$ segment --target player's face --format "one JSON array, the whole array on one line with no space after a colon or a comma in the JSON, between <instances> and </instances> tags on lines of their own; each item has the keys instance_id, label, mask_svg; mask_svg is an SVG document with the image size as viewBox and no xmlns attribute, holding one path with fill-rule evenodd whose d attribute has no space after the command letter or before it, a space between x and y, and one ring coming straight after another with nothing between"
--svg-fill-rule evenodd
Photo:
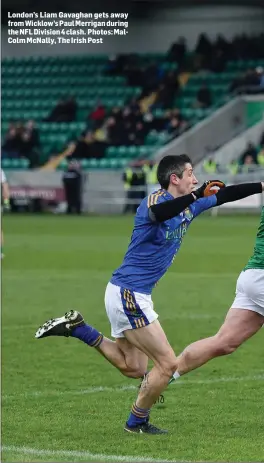
<instances>
[{"instance_id":1,"label":"player's face","mask_svg":"<svg viewBox=\"0 0 264 463\"><path fill-rule=\"evenodd\" d=\"M183 172L182 178L178 178L178 190L181 195L184 195L189 194L196 189L196 186L198 182L197 178L195 177L192 165L189 163L187 163Z\"/></svg>"}]
</instances>

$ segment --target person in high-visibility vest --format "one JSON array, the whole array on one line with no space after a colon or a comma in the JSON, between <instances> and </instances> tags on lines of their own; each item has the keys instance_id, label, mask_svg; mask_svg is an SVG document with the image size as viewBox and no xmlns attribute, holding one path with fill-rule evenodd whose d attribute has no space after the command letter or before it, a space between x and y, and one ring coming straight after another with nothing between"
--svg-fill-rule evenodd
<instances>
[{"instance_id":1,"label":"person in high-visibility vest","mask_svg":"<svg viewBox=\"0 0 264 463\"><path fill-rule=\"evenodd\" d=\"M203 167L206 173L213 174L217 172L217 163L212 159L207 159L209 160L205 160L203 164Z\"/></svg>"},{"instance_id":2,"label":"person in high-visibility vest","mask_svg":"<svg viewBox=\"0 0 264 463\"><path fill-rule=\"evenodd\" d=\"M133 175L133 171L131 167L128 167L123 174L124 189L129 190L131 186L131 183Z\"/></svg>"},{"instance_id":3,"label":"person in high-visibility vest","mask_svg":"<svg viewBox=\"0 0 264 463\"><path fill-rule=\"evenodd\" d=\"M133 192L131 188L134 172L132 168L132 166L126 168L123 174L124 189L126 190L126 202L124 210L124 213L126 213L132 210L132 205L130 201L133 199Z\"/></svg>"},{"instance_id":4,"label":"person in high-visibility vest","mask_svg":"<svg viewBox=\"0 0 264 463\"><path fill-rule=\"evenodd\" d=\"M136 213L138 207L141 202L147 194L147 188L146 186L147 182L147 178L149 166L144 162L146 161L139 161L136 165L135 176L133 180L133 185L137 188L134 192L135 203L134 206L134 212Z\"/></svg>"},{"instance_id":5,"label":"person in high-visibility vest","mask_svg":"<svg viewBox=\"0 0 264 463\"><path fill-rule=\"evenodd\" d=\"M143 161L142 164L142 169L145 175L146 179L147 183L148 181L148 179L149 173L151 169L151 167L149 161Z\"/></svg>"},{"instance_id":6,"label":"person in high-visibility vest","mask_svg":"<svg viewBox=\"0 0 264 463\"><path fill-rule=\"evenodd\" d=\"M146 179L147 165L144 169L144 162L140 161L136 161L131 164L125 171L123 175L124 187L126 190L127 201L124 209L124 213L131 212L136 213L137 208L142 200L147 194L146 189Z\"/></svg>"},{"instance_id":7,"label":"person in high-visibility vest","mask_svg":"<svg viewBox=\"0 0 264 463\"><path fill-rule=\"evenodd\" d=\"M238 174L239 170L240 167L238 162L237 160L233 160L232 162L227 165L227 169L228 171L231 175L235 175Z\"/></svg>"},{"instance_id":8,"label":"person in high-visibility vest","mask_svg":"<svg viewBox=\"0 0 264 463\"><path fill-rule=\"evenodd\" d=\"M146 161L143 167L143 168L146 175L146 183L148 192L154 188L155 188L158 183L157 176L157 170L158 164L150 161Z\"/></svg>"},{"instance_id":9,"label":"person in high-visibility vest","mask_svg":"<svg viewBox=\"0 0 264 463\"><path fill-rule=\"evenodd\" d=\"M157 176L157 171L158 165L157 163L155 164L150 165L150 168L147 179L148 183L148 184L155 185L158 183Z\"/></svg>"},{"instance_id":10,"label":"person in high-visibility vest","mask_svg":"<svg viewBox=\"0 0 264 463\"><path fill-rule=\"evenodd\" d=\"M264 148L258 153L257 157L257 161L259 165L263 168L264 168Z\"/></svg>"}]
</instances>

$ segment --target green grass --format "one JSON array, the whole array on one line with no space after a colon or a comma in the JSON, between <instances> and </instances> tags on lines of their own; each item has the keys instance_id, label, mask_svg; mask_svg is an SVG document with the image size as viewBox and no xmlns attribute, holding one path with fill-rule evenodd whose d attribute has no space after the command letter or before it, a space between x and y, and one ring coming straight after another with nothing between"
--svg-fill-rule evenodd
<instances>
[{"instance_id":1,"label":"green grass","mask_svg":"<svg viewBox=\"0 0 264 463\"><path fill-rule=\"evenodd\" d=\"M104 290L113 270L120 264L131 234L132 218L89 218L4 216L5 250L2 272L2 438L3 451L2 462L68 461L115 461L114 454L126 461L146 459L180 461L260 462L264 459L263 396L264 373L263 360L264 348L262 331L231 356L215 360L171 385L165 392L165 403L154 406L152 414L153 423L170 429L169 437L130 436L123 433L123 427L136 393L136 389L122 389L122 386L137 386L138 382L125 378L96 352L75 339L53 338L38 341L34 339L35 330L48 318L61 315L69 308L78 308L91 323L108 335L110 331L104 307ZM173 265L152 294L162 324L174 349L178 353L191 342L214 333L220 325L233 299L236 279L252 251L259 217L212 217L197 218L186 236L181 250ZM98 391L93 388L100 386L111 389Z\"/></svg>"}]
</instances>

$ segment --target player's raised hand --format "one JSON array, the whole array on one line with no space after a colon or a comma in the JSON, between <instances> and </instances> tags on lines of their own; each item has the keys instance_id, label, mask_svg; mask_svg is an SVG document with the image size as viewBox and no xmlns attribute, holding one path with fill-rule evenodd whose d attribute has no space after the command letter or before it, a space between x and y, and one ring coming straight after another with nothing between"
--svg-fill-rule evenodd
<instances>
[{"instance_id":1,"label":"player's raised hand","mask_svg":"<svg viewBox=\"0 0 264 463\"><path fill-rule=\"evenodd\" d=\"M195 190L193 193L197 199L204 197L210 196L217 193L219 190L220 189L225 187L226 186L223 181L217 180L209 180L205 182L204 182L202 186Z\"/></svg>"}]
</instances>

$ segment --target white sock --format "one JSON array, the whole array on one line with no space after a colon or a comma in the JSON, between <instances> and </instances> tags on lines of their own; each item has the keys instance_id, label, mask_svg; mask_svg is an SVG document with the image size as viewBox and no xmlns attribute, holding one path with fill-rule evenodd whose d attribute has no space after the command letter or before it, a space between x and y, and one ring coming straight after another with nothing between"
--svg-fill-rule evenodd
<instances>
[{"instance_id":1,"label":"white sock","mask_svg":"<svg viewBox=\"0 0 264 463\"><path fill-rule=\"evenodd\" d=\"M174 380L178 379L179 377L180 379L180 374L176 371L173 375Z\"/></svg>"}]
</instances>

